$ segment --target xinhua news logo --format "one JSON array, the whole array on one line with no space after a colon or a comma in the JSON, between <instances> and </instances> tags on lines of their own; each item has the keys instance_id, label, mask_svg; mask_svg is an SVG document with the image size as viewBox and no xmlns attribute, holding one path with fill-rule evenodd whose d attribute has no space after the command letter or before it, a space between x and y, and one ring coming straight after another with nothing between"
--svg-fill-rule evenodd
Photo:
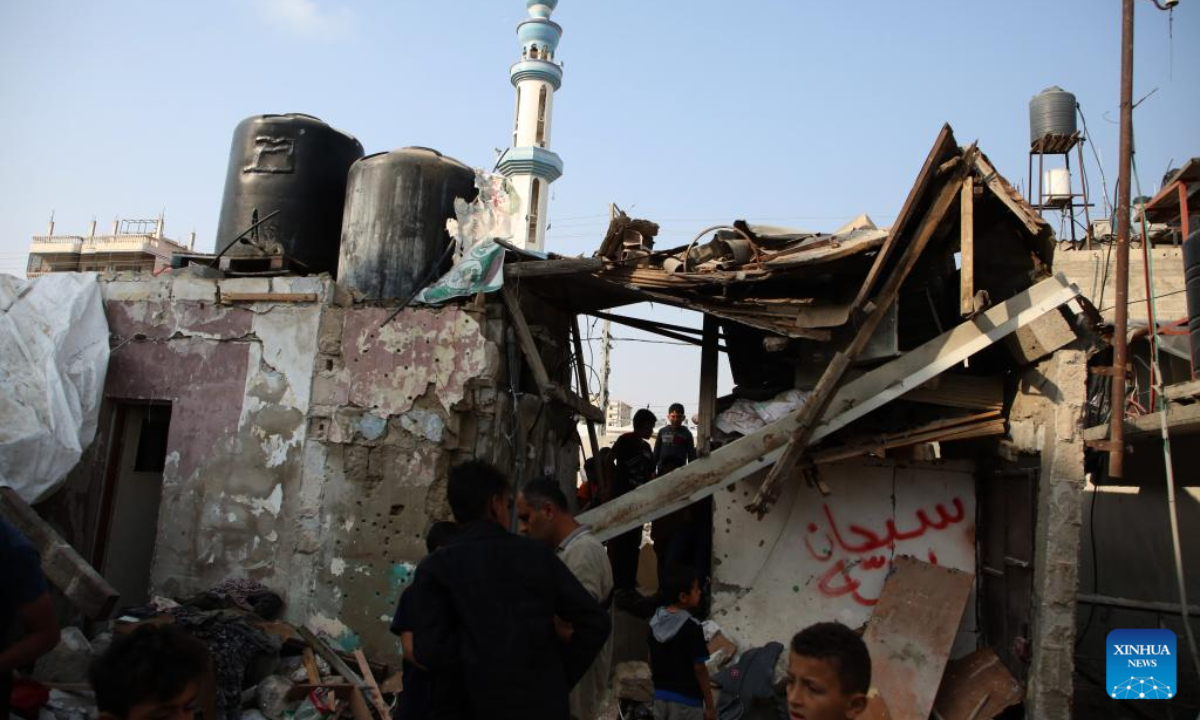
<instances>
[{"instance_id":1,"label":"xinhua news logo","mask_svg":"<svg viewBox=\"0 0 1200 720\"><path fill-rule=\"evenodd\" d=\"M1109 632L1107 639L1107 684L1110 697L1125 700L1171 699L1176 692L1177 671L1176 667L1176 635L1169 629L1119 629Z\"/></svg>"}]
</instances>

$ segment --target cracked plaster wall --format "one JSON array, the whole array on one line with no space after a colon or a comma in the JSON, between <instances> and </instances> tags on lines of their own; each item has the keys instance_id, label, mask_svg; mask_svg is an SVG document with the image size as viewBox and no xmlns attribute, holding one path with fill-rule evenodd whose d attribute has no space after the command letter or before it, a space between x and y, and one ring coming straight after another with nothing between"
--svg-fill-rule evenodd
<instances>
[{"instance_id":1,"label":"cracked plaster wall","mask_svg":"<svg viewBox=\"0 0 1200 720\"><path fill-rule=\"evenodd\" d=\"M173 407L152 580L153 593L185 597L232 576L256 578L286 598L286 618L324 633L346 649L362 646L370 653L394 654L399 646L386 630L397 600L424 553L424 534L432 521L450 518L444 487L447 468L455 462L478 456L510 471L514 465L510 428L515 420L524 441L525 477L548 471L569 483L578 465L578 437L571 416L531 394L520 396L514 416L503 349L507 324L500 303L407 309L381 329L389 308L353 307L328 278L288 278L218 280L163 276L150 280L107 282L104 291L114 347L105 398L110 401L170 401ZM548 366L566 371L565 325L550 311L534 326ZM315 293L317 302L220 304L221 292ZM96 503L106 452L96 451L80 482L92 484L88 502Z\"/></svg>"}]
</instances>

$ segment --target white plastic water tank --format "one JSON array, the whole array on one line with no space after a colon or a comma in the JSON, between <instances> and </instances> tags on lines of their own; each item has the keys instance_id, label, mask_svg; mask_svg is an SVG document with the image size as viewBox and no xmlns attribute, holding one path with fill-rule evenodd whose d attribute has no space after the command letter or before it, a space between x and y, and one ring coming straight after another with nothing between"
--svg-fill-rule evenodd
<instances>
[{"instance_id":1,"label":"white plastic water tank","mask_svg":"<svg viewBox=\"0 0 1200 720\"><path fill-rule=\"evenodd\" d=\"M1059 201L1068 199L1071 195L1071 180L1069 171L1064 168L1057 168L1044 171L1043 186L1044 195L1047 201Z\"/></svg>"}]
</instances>

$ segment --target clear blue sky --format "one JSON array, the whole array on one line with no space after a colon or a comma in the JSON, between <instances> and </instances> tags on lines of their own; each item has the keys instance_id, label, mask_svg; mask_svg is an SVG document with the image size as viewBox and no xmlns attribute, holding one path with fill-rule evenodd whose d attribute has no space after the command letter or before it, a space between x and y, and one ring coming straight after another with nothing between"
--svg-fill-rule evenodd
<instances>
[{"instance_id":1,"label":"clear blue sky","mask_svg":"<svg viewBox=\"0 0 1200 720\"><path fill-rule=\"evenodd\" d=\"M1052 83L1077 94L1111 184L1116 176L1120 1L1116 0L882 0L807 2L792 0L694 1L562 0L555 18L565 29L558 56L565 64L564 88L556 95L553 142L567 170L553 188L548 249L567 254L592 253L603 235L608 201L663 224L663 243L682 243L708 224L741 218L828 231L861 211L885 225L897 211L941 123L949 121L964 144L976 139L1008 178L1024 185L1028 143L1028 99ZM231 131L246 115L306 111L356 135L370 153L413 144L435 147L472 165L492 166L493 150L510 142L513 94L506 71L519 52L513 29L526 14L521 0L472 0L457 3L402 0L208 0L204 2L11 0L0 2L0 111L0 272L23 272L29 236L42 233L53 208L60 232L83 233L94 216L104 228L115 216L152 217L165 207L168 235L179 238L196 229L199 249L212 248ZM1167 14L1137 0L1136 97L1158 89L1136 112L1142 185L1150 193L1169 164L1200 153L1200 1L1181 0L1170 41ZM636 405L694 402L698 352L671 346L618 344L613 394ZM1098 188L1099 176L1089 157L1089 177ZM658 315L678 322L680 313L659 310ZM622 328L618 337L644 337Z\"/></svg>"}]
</instances>

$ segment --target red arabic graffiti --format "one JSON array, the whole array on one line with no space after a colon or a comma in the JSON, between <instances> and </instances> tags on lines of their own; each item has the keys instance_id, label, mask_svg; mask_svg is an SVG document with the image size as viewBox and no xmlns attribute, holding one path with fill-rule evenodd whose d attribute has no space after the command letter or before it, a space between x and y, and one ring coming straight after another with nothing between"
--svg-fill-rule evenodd
<instances>
[{"instance_id":1,"label":"red arabic graffiti","mask_svg":"<svg viewBox=\"0 0 1200 720\"><path fill-rule=\"evenodd\" d=\"M877 604L878 598L867 597L859 592L862 582L851 573L857 567L865 571L877 571L891 564L891 554L874 554L880 550L894 551L897 542L921 538L931 531L941 531L965 519L964 503L957 496L951 501L952 511L940 503L935 506L933 519L923 508L915 512L915 525L909 529L899 530L894 519L888 519L885 524L885 531L881 533L853 524L848 525L845 535L827 503L823 509L829 528L828 532L822 533L818 523L809 523L804 541L807 549L813 558L823 562L831 561L839 550L843 554L861 557L839 558L818 579L818 590L827 597L835 598L850 595L858 604L869 607ZM931 547L927 555L929 563L937 564L937 557ZM813 539L819 535L825 541L819 545L814 545Z\"/></svg>"}]
</instances>

